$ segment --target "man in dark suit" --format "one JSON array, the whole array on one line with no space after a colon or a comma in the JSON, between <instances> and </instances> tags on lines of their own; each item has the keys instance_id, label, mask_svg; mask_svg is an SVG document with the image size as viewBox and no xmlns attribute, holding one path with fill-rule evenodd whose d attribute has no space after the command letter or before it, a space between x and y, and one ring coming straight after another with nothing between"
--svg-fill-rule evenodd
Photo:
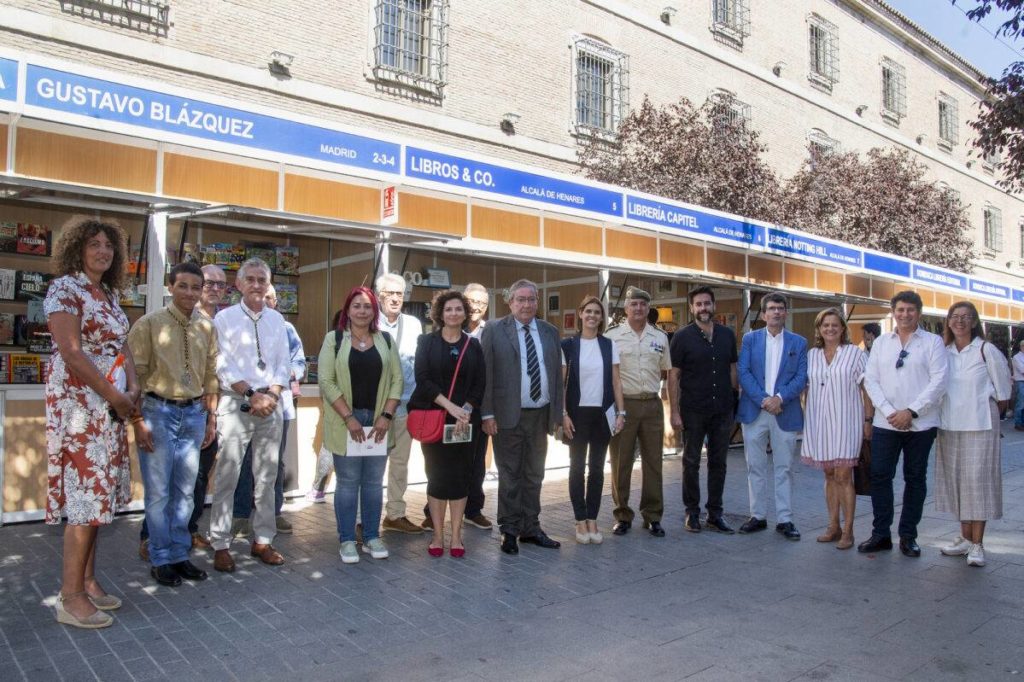
<instances>
[{"instance_id":1,"label":"man in dark suit","mask_svg":"<svg viewBox=\"0 0 1024 682\"><path fill-rule=\"evenodd\" d=\"M548 537L539 526L541 484L544 477L548 435L554 432L562 417L563 397L559 332L554 326L537 318L538 302L538 287L530 280L520 279L509 288L510 315L486 325L481 339L486 363L486 387L481 409L483 431L493 438L495 457L499 475L498 506L498 521L502 536L502 551L509 554L518 554L518 540L547 548L559 548L560 543Z\"/></svg>"},{"instance_id":2,"label":"man in dark suit","mask_svg":"<svg viewBox=\"0 0 1024 682\"><path fill-rule=\"evenodd\" d=\"M767 326L744 335L738 363L738 375L742 390L736 417L742 425L747 466L751 517L739 528L742 534L767 529L768 463L767 445L771 443L777 521L776 530L790 540L800 540L800 534L792 522L791 503L793 461L796 455L796 434L803 429L803 414L799 396L807 384L807 343L803 337L785 330L788 302L782 294L774 292L763 295L761 302L761 316Z\"/></svg>"}]
</instances>

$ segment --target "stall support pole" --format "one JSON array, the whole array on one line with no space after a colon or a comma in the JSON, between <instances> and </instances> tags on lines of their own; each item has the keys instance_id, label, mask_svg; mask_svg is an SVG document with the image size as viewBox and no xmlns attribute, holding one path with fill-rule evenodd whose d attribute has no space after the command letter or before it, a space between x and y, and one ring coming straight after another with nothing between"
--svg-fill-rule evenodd
<instances>
[{"instance_id":1,"label":"stall support pole","mask_svg":"<svg viewBox=\"0 0 1024 682\"><path fill-rule=\"evenodd\" d=\"M752 296L750 288L744 288L742 291L742 307L744 311L744 316L742 322L741 336L751 330L751 312L752 314L751 307Z\"/></svg>"},{"instance_id":2,"label":"stall support pole","mask_svg":"<svg viewBox=\"0 0 1024 682\"><path fill-rule=\"evenodd\" d=\"M610 314L610 300L609 293L610 273L608 269L600 269L598 272L598 289L602 303L604 306L607 313L605 314Z\"/></svg>"},{"instance_id":3,"label":"stall support pole","mask_svg":"<svg viewBox=\"0 0 1024 682\"><path fill-rule=\"evenodd\" d=\"M151 313L163 308L164 277L166 268L167 223L167 212L158 212L150 215L147 223L148 239L146 285L147 283L146 314Z\"/></svg>"}]
</instances>

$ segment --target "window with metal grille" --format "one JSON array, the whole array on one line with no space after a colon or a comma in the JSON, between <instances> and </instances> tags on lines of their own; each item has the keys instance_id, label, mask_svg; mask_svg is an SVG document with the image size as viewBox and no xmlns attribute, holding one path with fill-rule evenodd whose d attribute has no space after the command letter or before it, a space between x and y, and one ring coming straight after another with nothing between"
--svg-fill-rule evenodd
<instances>
[{"instance_id":1,"label":"window with metal grille","mask_svg":"<svg viewBox=\"0 0 1024 682\"><path fill-rule=\"evenodd\" d=\"M958 143L958 104L957 100L941 92L938 99L939 139L939 145L949 150Z\"/></svg>"},{"instance_id":2,"label":"window with metal grille","mask_svg":"<svg viewBox=\"0 0 1024 682\"><path fill-rule=\"evenodd\" d=\"M838 140L830 137L823 131L819 129L812 129L808 135L808 149L812 166L816 165L823 157L840 151L840 145Z\"/></svg>"},{"instance_id":3,"label":"window with metal grille","mask_svg":"<svg viewBox=\"0 0 1024 682\"><path fill-rule=\"evenodd\" d=\"M170 25L170 4L153 0L61 0L60 4L63 12L153 35L166 36Z\"/></svg>"},{"instance_id":4,"label":"window with metal grille","mask_svg":"<svg viewBox=\"0 0 1024 682\"><path fill-rule=\"evenodd\" d=\"M1019 238L1020 236L1019 258L1024 262L1024 220L1019 225Z\"/></svg>"},{"instance_id":5,"label":"window with metal grille","mask_svg":"<svg viewBox=\"0 0 1024 682\"><path fill-rule=\"evenodd\" d=\"M712 121L717 129L743 129L749 127L751 122L751 106L736 98L735 94L726 90L717 90L709 95L709 101L712 106Z\"/></svg>"},{"instance_id":6,"label":"window with metal grille","mask_svg":"<svg viewBox=\"0 0 1024 682\"><path fill-rule=\"evenodd\" d=\"M712 23L711 30L715 33L724 37L742 46L744 38L750 35L750 19L749 0L711 0Z\"/></svg>"},{"instance_id":7,"label":"window with metal grille","mask_svg":"<svg viewBox=\"0 0 1024 682\"><path fill-rule=\"evenodd\" d=\"M898 124L901 119L906 116L907 111L906 88L906 74L903 66L885 57L882 62L882 115Z\"/></svg>"},{"instance_id":8,"label":"window with metal grille","mask_svg":"<svg viewBox=\"0 0 1024 682\"><path fill-rule=\"evenodd\" d=\"M374 77L381 79L394 80L408 86L422 88L440 97L446 79L447 33L448 0L375 0L374 53Z\"/></svg>"},{"instance_id":9,"label":"window with metal grille","mask_svg":"<svg viewBox=\"0 0 1024 682\"><path fill-rule=\"evenodd\" d=\"M588 38L578 38L573 45L575 115L575 127L578 133L615 133L622 119L628 112L628 56L598 41Z\"/></svg>"},{"instance_id":10,"label":"window with metal grille","mask_svg":"<svg viewBox=\"0 0 1024 682\"><path fill-rule=\"evenodd\" d=\"M809 60L810 67L808 77L811 82L829 91L839 80L839 62L837 29L836 25L815 14L811 14L808 18Z\"/></svg>"},{"instance_id":11,"label":"window with metal grille","mask_svg":"<svg viewBox=\"0 0 1024 682\"><path fill-rule=\"evenodd\" d=\"M1001 161L1001 155L998 151L991 153L985 153L982 158L982 162L983 170L989 173L994 173L995 169Z\"/></svg>"},{"instance_id":12,"label":"window with metal grille","mask_svg":"<svg viewBox=\"0 0 1024 682\"><path fill-rule=\"evenodd\" d=\"M989 206L985 208L984 215L984 246L986 250L997 252L1002 250L1002 240L1001 211L997 208Z\"/></svg>"}]
</instances>

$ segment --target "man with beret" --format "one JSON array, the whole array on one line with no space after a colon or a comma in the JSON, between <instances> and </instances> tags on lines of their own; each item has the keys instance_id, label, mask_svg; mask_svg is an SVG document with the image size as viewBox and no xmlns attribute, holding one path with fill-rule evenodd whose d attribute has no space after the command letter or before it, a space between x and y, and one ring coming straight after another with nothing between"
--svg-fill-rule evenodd
<instances>
[{"instance_id":1,"label":"man with beret","mask_svg":"<svg viewBox=\"0 0 1024 682\"><path fill-rule=\"evenodd\" d=\"M626 415L623 429L613 437L609 447L610 453L615 523L613 530L614 535L623 535L630 530L635 514L629 506L631 480L636 446L639 441L642 466L642 489L639 509L646 529L655 537L665 537L661 522L663 511L662 461L664 430L664 415L660 384L671 368L668 337L664 332L648 322L651 294L632 286L626 293L626 322L608 330L605 335L617 345L620 358L620 372Z\"/></svg>"}]
</instances>

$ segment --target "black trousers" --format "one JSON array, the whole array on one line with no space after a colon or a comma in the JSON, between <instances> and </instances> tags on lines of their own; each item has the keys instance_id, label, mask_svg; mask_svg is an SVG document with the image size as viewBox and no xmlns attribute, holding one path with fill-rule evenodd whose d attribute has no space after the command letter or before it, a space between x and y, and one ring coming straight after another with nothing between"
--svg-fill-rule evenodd
<instances>
[{"instance_id":1,"label":"black trousers","mask_svg":"<svg viewBox=\"0 0 1024 682\"><path fill-rule=\"evenodd\" d=\"M683 411L682 416L684 431L683 477L683 488L682 492L684 507L687 514L699 514L701 496L699 475L702 449L706 437L708 442L707 454L708 458L708 490L706 508L710 517L720 516L723 512L723 493L726 475L728 448L735 420L732 412L713 414Z\"/></svg>"},{"instance_id":2,"label":"black trousers","mask_svg":"<svg viewBox=\"0 0 1024 682\"><path fill-rule=\"evenodd\" d=\"M604 466L611 435L605 412L601 407L578 407L574 422L575 434L569 445L570 465L568 482L570 497L576 521L596 520L600 507L603 492ZM590 468L585 483L585 468Z\"/></svg>"},{"instance_id":3,"label":"black trousers","mask_svg":"<svg viewBox=\"0 0 1024 682\"><path fill-rule=\"evenodd\" d=\"M898 526L899 537L913 540L917 538L917 526L920 521L927 492L927 471L929 456L938 431L935 427L922 431L900 431L875 427L872 432L871 449L871 493L873 512L873 536L890 537L894 513L894 499L893 484L901 452L903 456L904 492L901 515Z\"/></svg>"},{"instance_id":4,"label":"black trousers","mask_svg":"<svg viewBox=\"0 0 1024 682\"><path fill-rule=\"evenodd\" d=\"M472 443L473 452L465 517L471 518L481 514L485 503L485 496L483 488L486 472L486 454L490 437L483 431L479 420L473 420L474 435ZM430 518L429 505L425 505L423 511L425 518Z\"/></svg>"},{"instance_id":5,"label":"black trousers","mask_svg":"<svg viewBox=\"0 0 1024 682\"><path fill-rule=\"evenodd\" d=\"M198 532L198 523L204 509L210 473L219 450L217 437L207 447L200 449L200 459L194 492L194 508L188 524L189 533ZM140 533L140 540L146 540L149 536L148 528L145 518Z\"/></svg>"},{"instance_id":6,"label":"black trousers","mask_svg":"<svg viewBox=\"0 0 1024 682\"><path fill-rule=\"evenodd\" d=\"M519 424L512 428L499 429L494 439L495 459L499 474L498 507L498 524L501 532L526 537L535 535L541 530L539 522L541 488L545 470L550 405L537 409L522 409Z\"/></svg>"}]
</instances>

